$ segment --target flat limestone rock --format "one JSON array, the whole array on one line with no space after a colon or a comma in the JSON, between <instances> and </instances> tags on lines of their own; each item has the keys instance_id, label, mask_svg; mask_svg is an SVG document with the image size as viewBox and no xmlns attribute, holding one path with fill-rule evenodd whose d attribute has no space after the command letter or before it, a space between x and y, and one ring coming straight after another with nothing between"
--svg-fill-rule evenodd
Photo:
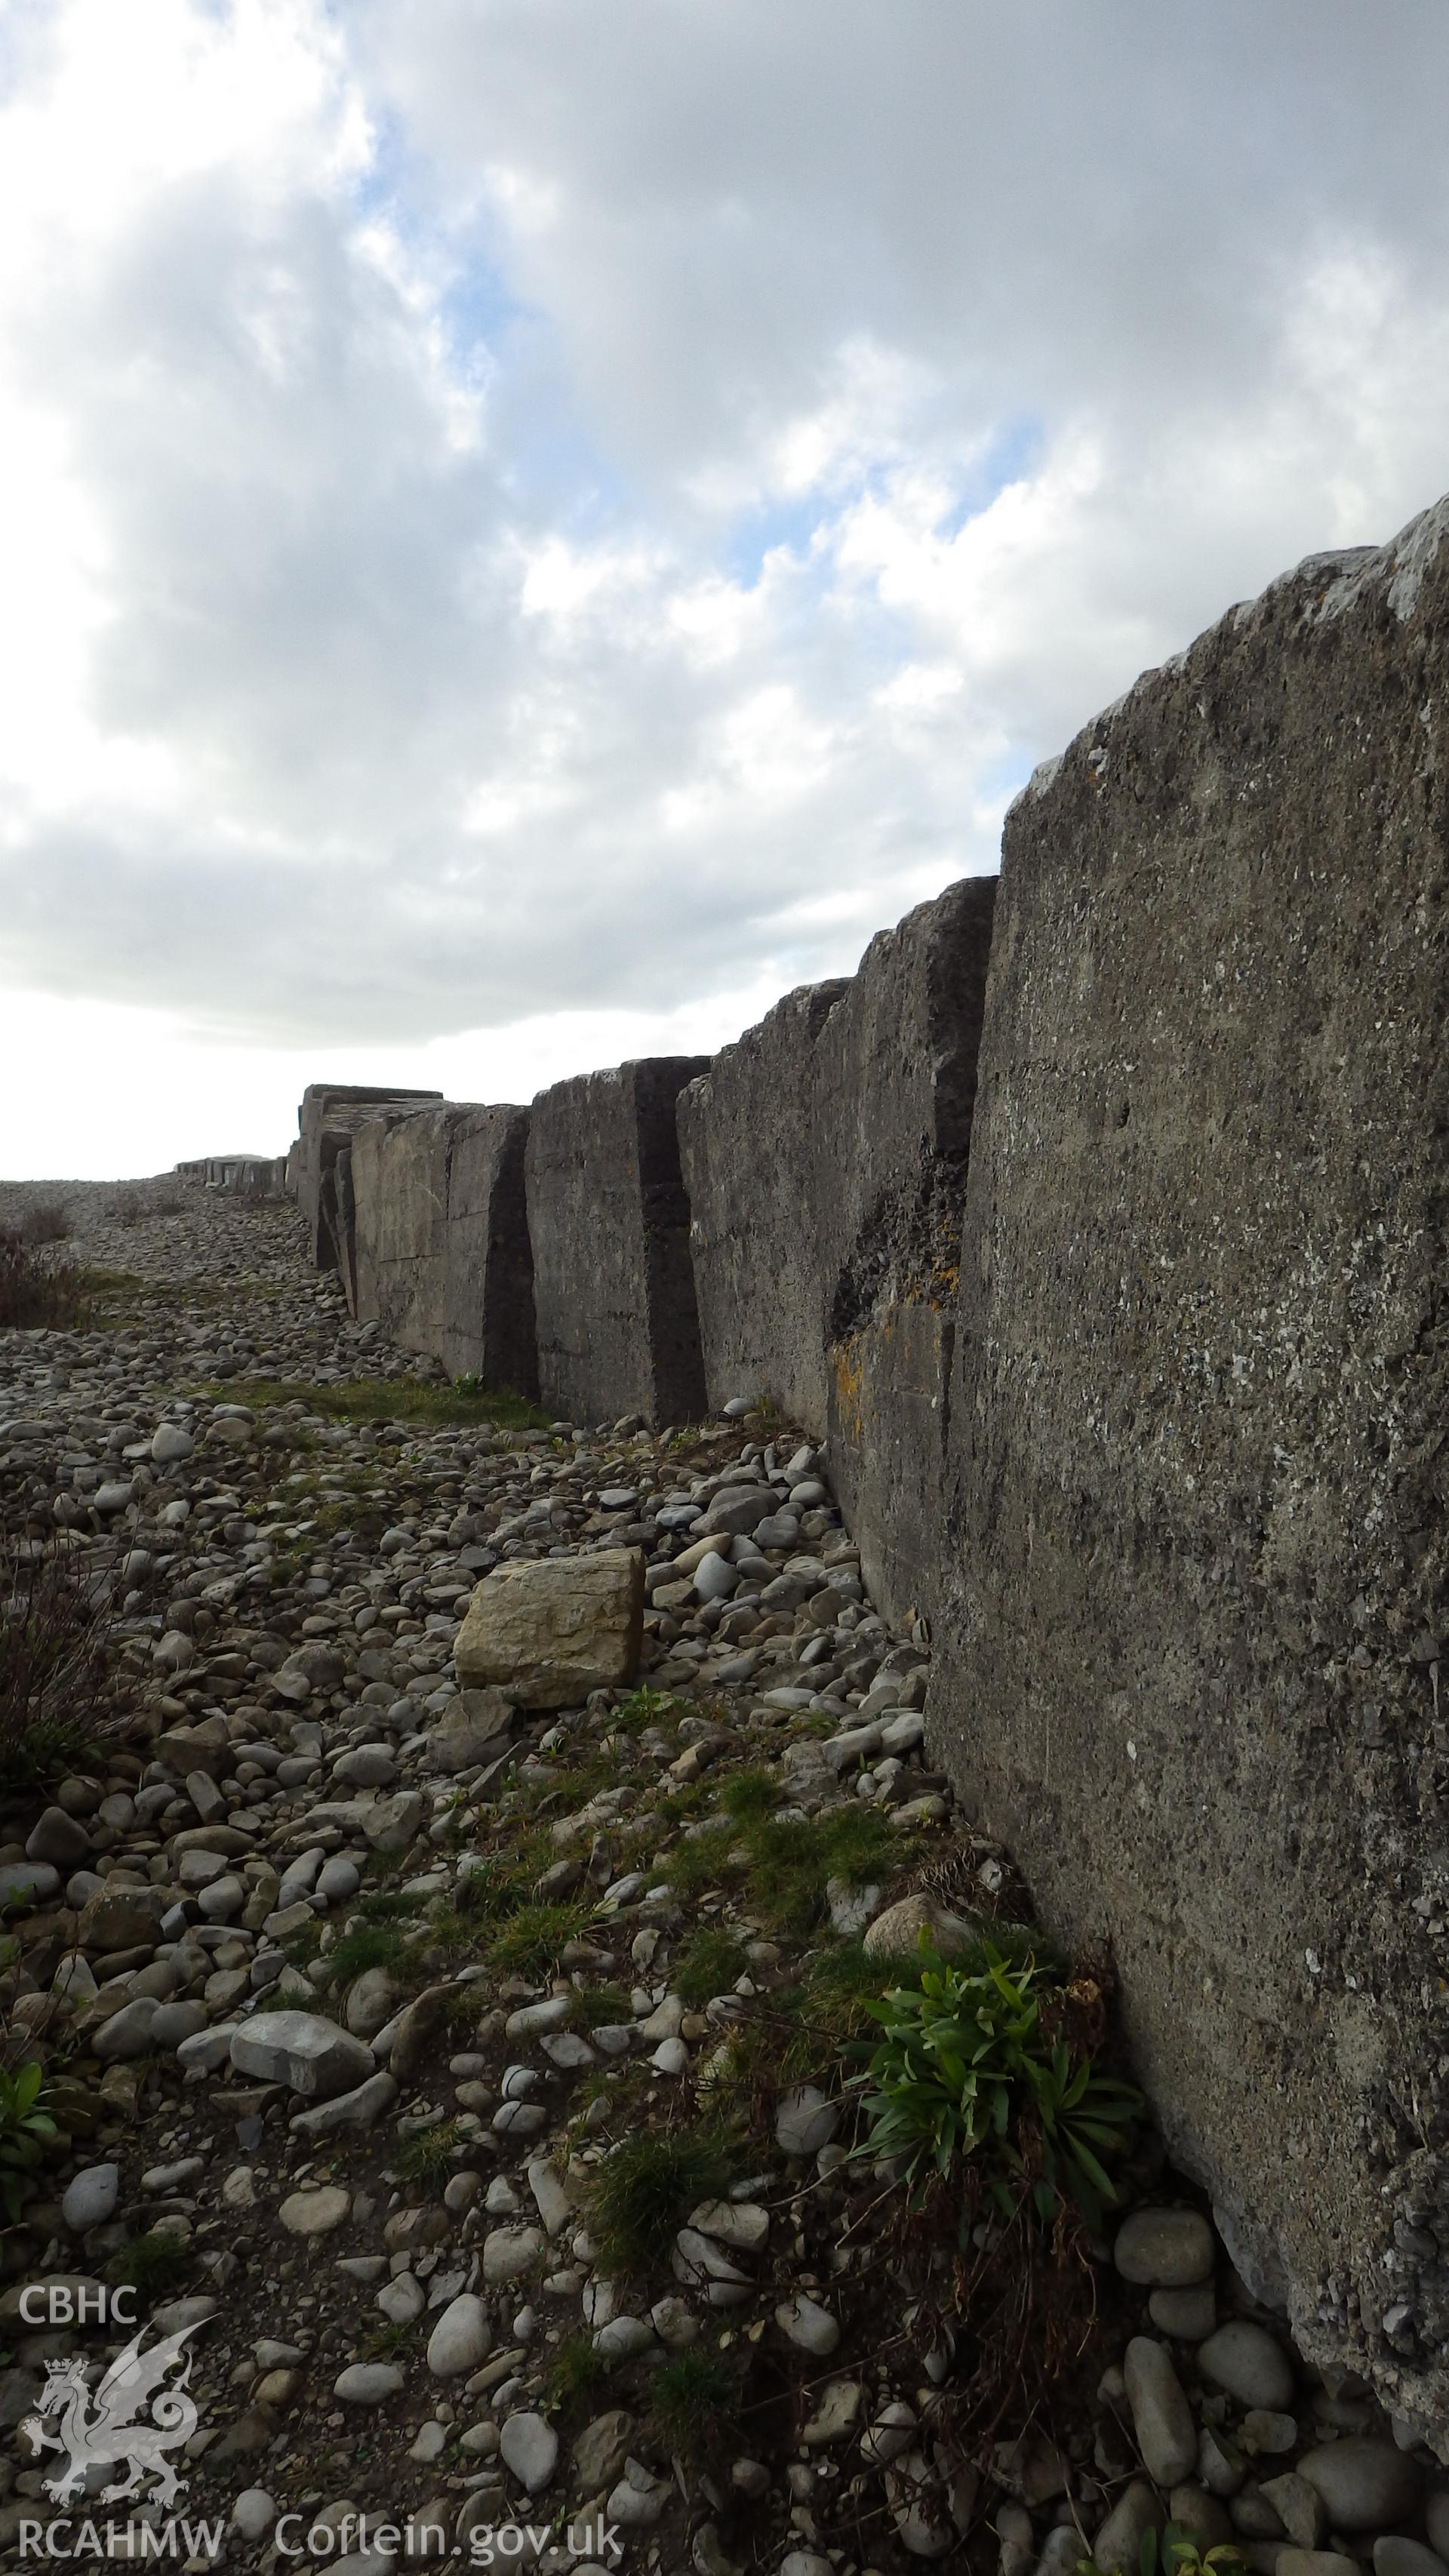
<instances>
[{"instance_id":1,"label":"flat limestone rock","mask_svg":"<svg viewBox=\"0 0 1449 2576\"><path fill-rule=\"evenodd\" d=\"M423 1756L428 1770L453 1774L478 1766L500 1752L515 1714L514 1705L496 1688L464 1690L429 1735Z\"/></svg>"},{"instance_id":2,"label":"flat limestone rock","mask_svg":"<svg viewBox=\"0 0 1449 2576\"><path fill-rule=\"evenodd\" d=\"M277 2011L257 2014L237 2026L230 2044L231 2063L238 2072L266 2081L280 2082L307 2099L321 2101L355 2090L376 2072L372 2051L359 2040L318 2015L300 2011Z\"/></svg>"},{"instance_id":3,"label":"flat limestone rock","mask_svg":"<svg viewBox=\"0 0 1449 2576\"><path fill-rule=\"evenodd\" d=\"M455 1646L455 1664L460 1687L496 1685L518 1706L549 1709L580 1705L593 1689L628 1684L637 1670L642 1640L645 1559L639 1549L606 1549L583 1557L505 1563L484 1579L473 1595Z\"/></svg>"}]
</instances>

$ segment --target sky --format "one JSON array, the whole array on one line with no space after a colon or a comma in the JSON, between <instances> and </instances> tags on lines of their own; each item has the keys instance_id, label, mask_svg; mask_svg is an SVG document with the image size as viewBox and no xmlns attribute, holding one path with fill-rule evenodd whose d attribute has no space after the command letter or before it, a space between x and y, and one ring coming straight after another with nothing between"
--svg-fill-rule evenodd
<instances>
[{"instance_id":1,"label":"sky","mask_svg":"<svg viewBox=\"0 0 1449 2576\"><path fill-rule=\"evenodd\" d=\"M0 0L0 1176L114 1178L208 1152L285 1150L306 1081L396 1081L496 1101L623 1056L717 1047L795 984L852 969L871 934L958 876L995 868L1003 809L1034 766L1146 669L1307 552L1384 539L1449 486L1449 11L1440 0L1199 0L606 0Z\"/></svg>"}]
</instances>

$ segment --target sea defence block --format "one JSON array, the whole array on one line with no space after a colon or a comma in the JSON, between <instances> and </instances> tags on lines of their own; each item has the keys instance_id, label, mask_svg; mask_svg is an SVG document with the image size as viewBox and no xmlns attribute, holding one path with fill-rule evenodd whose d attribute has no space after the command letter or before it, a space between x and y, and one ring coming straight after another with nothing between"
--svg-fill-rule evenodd
<instances>
[{"instance_id":1,"label":"sea defence block","mask_svg":"<svg viewBox=\"0 0 1449 2576\"><path fill-rule=\"evenodd\" d=\"M680 1123L709 1399L715 1408L735 1395L767 1394L816 1436L828 1435L830 1473L874 1596L890 1617L933 1612L940 1550L941 1476L964 1194L996 879L964 879L872 941L854 978L800 989L718 1057L681 1098Z\"/></svg>"},{"instance_id":2,"label":"sea defence block","mask_svg":"<svg viewBox=\"0 0 1449 2576\"><path fill-rule=\"evenodd\" d=\"M1449 1627L1448 1453L1449 973L1449 502L1383 549L1309 560L1138 684L1032 781L1007 818L967 1190L948 1458L952 1566L928 1714L932 1740L973 1809L1012 1844L1046 1922L1080 1955L1114 1959L1132 2045L1179 2159L1205 2182L1244 2277L1287 2311L1305 2353L1363 2369L1404 2416L1441 2439L1449 2411L1449 2034L1442 1922L1449 1913L1449 1723L1439 1661Z\"/></svg>"},{"instance_id":3,"label":"sea defence block","mask_svg":"<svg viewBox=\"0 0 1449 2576\"><path fill-rule=\"evenodd\" d=\"M709 1061L701 1056L642 1060L554 1085L533 1102L525 1158L528 1229L532 1248L541 1399L556 1413L583 1423L636 1412L655 1425L699 1420L704 1410L704 1382L689 1244L689 1211L681 1176L675 1110L678 1093Z\"/></svg>"},{"instance_id":4,"label":"sea defence block","mask_svg":"<svg viewBox=\"0 0 1449 2576\"><path fill-rule=\"evenodd\" d=\"M201 1182L204 1186L255 1198L283 1195L286 1187L286 1158L248 1155L228 1155L195 1159L176 1163L175 1170L178 1177Z\"/></svg>"},{"instance_id":5,"label":"sea defence block","mask_svg":"<svg viewBox=\"0 0 1449 2576\"><path fill-rule=\"evenodd\" d=\"M799 988L774 1005L762 1022L725 1047L681 1095L678 1113L681 1165L687 1193L707 1397L712 1411L736 1397L768 1396L793 1420L821 1438L826 1428L828 1372L825 1321L829 1299L816 1214L822 1195L818 1166L827 1142L817 1131L821 1080L815 1057L821 1033L848 986L843 978ZM832 1165L835 1186L844 1176Z\"/></svg>"},{"instance_id":6,"label":"sea defence block","mask_svg":"<svg viewBox=\"0 0 1449 2576\"><path fill-rule=\"evenodd\" d=\"M488 1385L532 1398L537 1391L531 1259L525 1210L523 1162L529 1112L511 1105L448 1104L359 1121L349 1149L356 1279L354 1311L361 1321L376 1321L399 1347L431 1353L454 1377L474 1373Z\"/></svg>"},{"instance_id":7,"label":"sea defence block","mask_svg":"<svg viewBox=\"0 0 1449 2576\"><path fill-rule=\"evenodd\" d=\"M306 1225L309 1253L315 1267L324 1270L339 1267L338 1215L333 1175L338 1154L345 1148L359 1119L389 1104L418 1104L441 1101L437 1091L394 1091L386 1088L322 1084L308 1085L298 1111L299 1131L297 1144L288 1158L289 1182Z\"/></svg>"}]
</instances>

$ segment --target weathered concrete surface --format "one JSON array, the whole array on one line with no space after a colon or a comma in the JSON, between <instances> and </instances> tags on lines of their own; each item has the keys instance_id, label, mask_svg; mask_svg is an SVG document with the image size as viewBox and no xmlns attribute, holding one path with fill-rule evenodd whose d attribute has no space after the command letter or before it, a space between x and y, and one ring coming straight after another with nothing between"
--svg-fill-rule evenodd
<instances>
[{"instance_id":1,"label":"weathered concrete surface","mask_svg":"<svg viewBox=\"0 0 1449 2576\"><path fill-rule=\"evenodd\" d=\"M175 1166L176 1176L201 1182L205 1186L254 1197L281 1196L286 1188L287 1158L249 1155L223 1155L180 1161Z\"/></svg>"},{"instance_id":2,"label":"weathered concrete surface","mask_svg":"<svg viewBox=\"0 0 1449 2576\"><path fill-rule=\"evenodd\" d=\"M525 1107L497 1105L461 1111L453 1128L449 1174L443 1332L438 1354L453 1375L476 1372L489 1387L505 1388L533 1401L539 1392L533 1288L533 1262L527 1222L524 1164L530 1114Z\"/></svg>"},{"instance_id":3,"label":"weathered concrete surface","mask_svg":"<svg viewBox=\"0 0 1449 2576\"><path fill-rule=\"evenodd\" d=\"M1443 2152L1448 2047L1443 1922L1449 1915L1449 1709L1439 1715L1437 1648L1448 1630L1449 1343L1446 859L1449 841L1449 503L1380 552L1311 560L1140 683L1035 780L1008 817L969 1177L951 1428L953 1603L938 1635L932 1735L969 1798L1013 1843L1048 1922L1082 1949L1114 1952L1132 2039L1178 2153L1203 2176L1248 2276L1285 2301L1305 2350L1357 2361L1407 2415L1442 2434L1449 2411L1449 2167Z\"/></svg>"},{"instance_id":4,"label":"weathered concrete surface","mask_svg":"<svg viewBox=\"0 0 1449 2576\"><path fill-rule=\"evenodd\" d=\"M870 943L855 978L800 989L719 1057L680 1099L680 1126L710 1404L764 1392L815 1434L829 1434L829 1468L873 1594L892 1618L933 1610L940 1546L943 1437L976 1064L996 880L962 880Z\"/></svg>"},{"instance_id":5,"label":"weathered concrete surface","mask_svg":"<svg viewBox=\"0 0 1449 2576\"><path fill-rule=\"evenodd\" d=\"M829 1260L818 1240L821 1156L828 1155L837 1188L847 1179L816 1122L824 1087L816 1062L821 1033L848 987L843 977L790 992L735 1043L724 1048L680 1096L678 1115L681 1161L691 1218L691 1238L707 1396L713 1410L735 1397L769 1395L793 1421L823 1437L826 1425L828 1374L826 1335Z\"/></svg>"},{"instance_id":6,"label":"weathered concrete surface","mask_svg":"<svg viewBox=\"0 0 1449 2576\"><path fill-rule=\"evenodd\" d=\"M679 1091L707 1065L701 1056L642 1060L558 1084L538 1095L532 1107L525 1165L542 1401L565 1417L585 1423L635 1412L654 1425L698 1420L704 1409L704 1382L689 1244L689 1211L680 1172L675 1106Z\"/></svg>"},{"instance_id":7,"label":"weathered concrete surface","mask_svg":"<svg viewBox=\"0 0 1449 2576\"><path fill-rule=\"evenodd\" d=\"M405 1115L364 1118L354 1131L351 1148L356 1278L353 1311L361 1321L375 1321L402 1347L432 1353L453 1375L476 1374L488 1385L531 1397L537 1393L531 1262L522 1173L529 1112L518 1107L447 1104Z\"/></svg>"},{"instance_id":8,"label":"weathered concrete surface","mask_svg":"<svg viewBox=\"0 0 1449 2576\"><path fill-rule=\"evenodd\" d=\"M442 1096L435 1091L396 1091L385 1088L320 1083L307 1086L298 1112L299 1130L297 1143L288 1159L288 1186L293 1189L307 1226L310 1256L318 1269L338 1267L335 1186L330 1184L338 1153L345 1147L360 1117L375 1114L382 1106L437 1102Z\"/></svg>"},{"instance_id":9,"label":"weathered concrete surface","mask_svg":"<svg viewBox=\"0 0 1449 2576\"><path fill-rule=\"evenodd\" d=\"M833 1257L826 1328L829 1473L874 1598L897 1623L914 1611L933 1621L938 1605L947 1414L962 1222L996 884L995 878L964 880L875 939L822 1035L820 1059L841 1145L834 1172L823 1162L818 1232ZM832 1208L838 1231L826 1232Z\"/></svg>"}]
</instances>

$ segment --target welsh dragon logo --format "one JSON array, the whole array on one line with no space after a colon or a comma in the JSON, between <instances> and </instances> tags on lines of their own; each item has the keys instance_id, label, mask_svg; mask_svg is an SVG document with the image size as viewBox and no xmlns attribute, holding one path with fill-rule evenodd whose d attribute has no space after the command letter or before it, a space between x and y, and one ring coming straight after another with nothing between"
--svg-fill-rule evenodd
<instances>
[{"instance_id":1,"label":"welsh dragon logo","mask_svg":"<svg viewBox=\"0 0 1449 2576\"><path fill-rule=\"evenodd\" d=\"M47 2495L58 2504L72 2501L92 2467L128 2463L128 2475L103 2488L98 2501L110 2504L136 2496L150 2477L160 2480L153 2501L169 2506L188 2481L178 2479L166 2456L185 2442L197 2426L197 2408L186 2392L192 2357L181 2350L195 2326L187 2326L162 2340L145 2356L140 2351L144 2327L108 2368L91 2397L84 2357L49 2362L37 2411L20 2426L35 2454L47 2449L68 2453L67 2466L43 2482ZM169 2371L185 2360L180 2376L169 2388L163 2385ZM59 2430L48 2429L45 2417L61 2417ZM138 2420L149 2402L151 2420Z\"/></svg>"}]
</instances>

